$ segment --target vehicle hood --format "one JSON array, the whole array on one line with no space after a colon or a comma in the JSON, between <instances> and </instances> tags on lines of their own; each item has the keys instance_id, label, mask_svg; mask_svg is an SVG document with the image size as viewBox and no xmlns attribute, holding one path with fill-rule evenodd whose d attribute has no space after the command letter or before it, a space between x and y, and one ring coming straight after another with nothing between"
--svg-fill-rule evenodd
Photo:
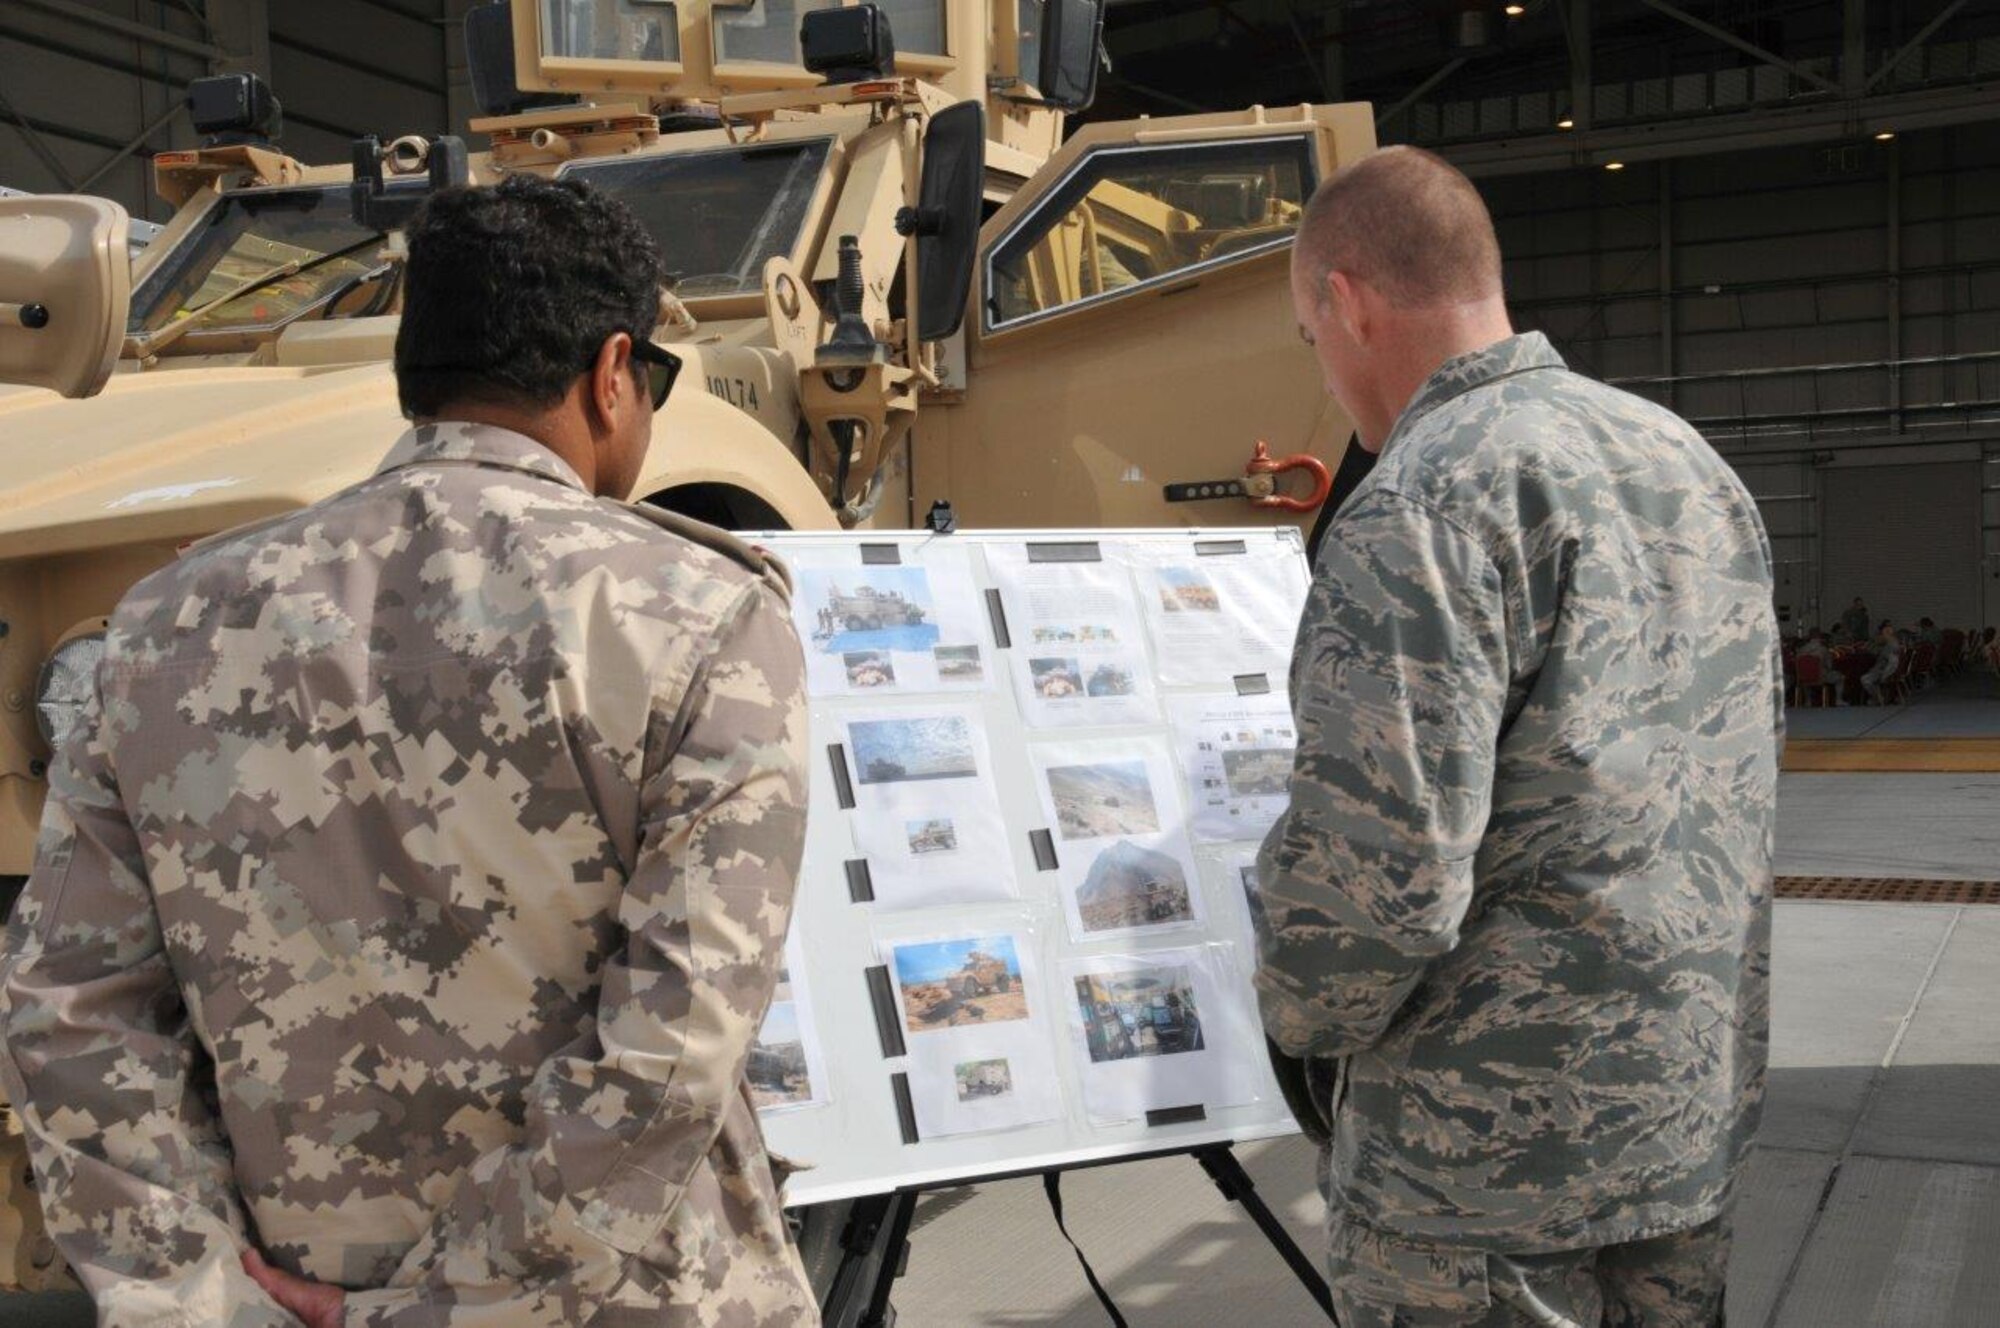
<instances>
[{"instance_id":1,"label":"vehicle hood","mask_svg":"<svg viewBox=\"0 0 2000 1328\"><path fill-rule=\"evenodd\" d=\"M98 397L73 401L41 389L0 387L0 559L50 555L138 541L191 538L306 504L372 473L404 428L389 364L377 363L343 368L208 367L116 374Z\"/></svg>"}]
</instances>

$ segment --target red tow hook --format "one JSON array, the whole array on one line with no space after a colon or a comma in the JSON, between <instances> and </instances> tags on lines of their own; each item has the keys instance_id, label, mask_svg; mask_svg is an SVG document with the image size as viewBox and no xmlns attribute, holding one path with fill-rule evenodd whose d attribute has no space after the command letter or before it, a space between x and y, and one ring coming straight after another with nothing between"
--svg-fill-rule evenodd
<instances>
[{"instance_id":1,"label":"red tow hook","mask_svg":"<svg viewBox=\"0 0 2000 1328\"><path fill-rule=\"evenodd\" d=\"M1258 440L1253 457L1244 472L1246 476L1274 476L1294 470L1306 470L1313 478L1313 488L1306 498L1293 498L1276 493L1274 481L1271 492L1250 497L1249 501L1257 507L1307 513L1318 508L1330 497L1333 482L1331 474L1325 463L1308 454L1303 453L1272 459L1266 441Z\"/></svg>"}]
</instances>

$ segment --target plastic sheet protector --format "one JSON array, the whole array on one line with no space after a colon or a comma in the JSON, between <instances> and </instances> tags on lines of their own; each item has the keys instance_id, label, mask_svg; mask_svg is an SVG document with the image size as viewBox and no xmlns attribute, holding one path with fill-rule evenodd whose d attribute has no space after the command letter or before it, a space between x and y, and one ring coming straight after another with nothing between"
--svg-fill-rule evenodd
<instances>
[{"instance_id":1,"label":"plastic sheet protector","mask_svg":"<svg viewBox=\"0 0 2000 1328\"><path fill-rule=\"evenodd\" d=\"M1270 1075L1250 979L1255 963L1250 894L1257 842L1282 809L1292 743L1285 674L1309 572L1294 528L1209 531L775 533L750 537L792 566L798 589L792 609L808 661L812 732L807 846L784 978L751 1057L750 1078L771 1149L806 1166L787 1186L794 1205L1285 1134L1296 1128Z\"/></svg>"}]
</instances>

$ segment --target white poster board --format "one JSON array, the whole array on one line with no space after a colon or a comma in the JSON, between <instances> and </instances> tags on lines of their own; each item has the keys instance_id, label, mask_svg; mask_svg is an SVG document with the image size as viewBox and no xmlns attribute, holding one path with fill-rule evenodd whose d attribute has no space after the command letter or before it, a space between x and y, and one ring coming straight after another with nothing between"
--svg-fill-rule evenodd
<instances>
[{"instance_id":1,"label":"white poster board","mask_svg":"<svg viewBox=\"0 0 2000 1328\"><path fill-rule=\"evenodd\" d=\"M1249 979L1255 962L1243 878L1271 812L1267 770L1289 738L1284 666L1310 576L1297 530L896 532L750 535L794 567L803 591L793 611L808 653L812 732L807 848L788 952L791 982L759 1068L771 1085L762 1121L771 1150L807 1167L789 1181L787 1202L802 1205L1174 1149L1285 1135L1297 1130L1269 1070Z\"/></svg>"}]
</instances>

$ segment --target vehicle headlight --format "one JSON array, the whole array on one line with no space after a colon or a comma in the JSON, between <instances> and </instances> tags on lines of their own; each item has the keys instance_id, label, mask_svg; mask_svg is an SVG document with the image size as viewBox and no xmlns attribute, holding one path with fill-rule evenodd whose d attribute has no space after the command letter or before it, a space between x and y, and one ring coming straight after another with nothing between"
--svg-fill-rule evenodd
<instances>
[{"instance_id":1,"label":"vehicle headlight","mask_svg":"<svg viewBox=\"0 0 2000 1328\"><path fill-rule=\"evenodd\" d=\"M37 682L36 715L40 732L52 751L60 750L79 721L94 684L96 670L105 653L105 635L100 631L73 637L61 644L44 663Z\"/></svg>"}]
</instances>

